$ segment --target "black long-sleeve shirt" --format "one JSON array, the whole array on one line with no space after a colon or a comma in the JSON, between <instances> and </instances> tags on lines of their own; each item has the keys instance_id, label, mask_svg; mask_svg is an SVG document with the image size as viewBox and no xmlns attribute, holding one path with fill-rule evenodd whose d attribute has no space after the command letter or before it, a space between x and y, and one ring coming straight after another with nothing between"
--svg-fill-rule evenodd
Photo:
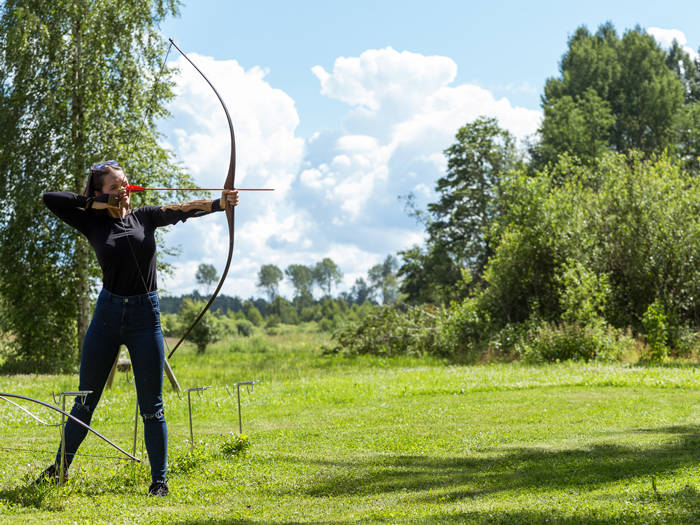
<instances>
[{"instance_id":1,"label":"black long-sleeve shirt","mask_svg":"<svg viewBox=\"0 0 700 525\"><path fill-rule=\"evenodd\" d=\"M198 201L168 206L146 206L138 208L123 218L114 218L104 211L85 209L88 203L87 197L69 192L48 192L43 194L44 203L56 216L82 233L88 240L94 249L103 273L103 287L114 294L125 296L137 295L157 290L155 228L170 225L191 217L197 217L222 210L219 200L209 201Z\"/></svg>"}]
</instances>

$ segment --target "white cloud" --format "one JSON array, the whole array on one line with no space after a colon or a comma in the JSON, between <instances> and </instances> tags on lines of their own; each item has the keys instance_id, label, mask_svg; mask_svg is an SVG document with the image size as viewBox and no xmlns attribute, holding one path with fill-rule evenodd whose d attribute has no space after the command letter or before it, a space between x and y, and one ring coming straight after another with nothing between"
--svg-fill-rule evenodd
<instances>
[{"instance_id":1,"label":"white cloud","mask_svg":"<svg viewBox=\"0 0 700 525\"><path fill-rule=\"evenodd\" d=\"M346 120L328 125L336 131L317 131L305 142L294 133L299 120L292 98L267 83L265 70L255 67L246 70L236 62L191 55L225 98L236 128L239 158L237 185L276 187L272 194L243 194L236 215L236 252L224 293L245 297L261 294L255 287L258 269L264 264L275 264L284 270L290 263L313 264L326 256L336 261L345 275L342 288L348 289L368 268L400 250L423 241L424 231L405 211L398 197L413 192L420 207L431 198L435 180L445 172L444 149L450 145L458 128L481 115L496 116L501 125L522 139L535 131L542 116L539 111L513 106L506 98L496 99L489 91L471 84L453 85L458 67L449 57L429 56L388 48L363 52L359 57L338 58L330 72L318 65L311 69L320 82L322 94L348 104ZM175 148L200 185L220 185L228 163L229 141L224 114L208 85L181 59L178 94L172 109L178 127L169 134ZM221 272L229 243L222 213L175 226L167 239L183 248L183 255L177 264L175 278L163 280L172 294L192 290L197 264L209 261ZM291 288L283 281L281 293L291 294Z\"/></svg>"},{"instance_id":2,"label":"white cloud","mask_svg":"<svg viewBox=\"0 0 700 525\"><path fill-rule=\"evenodd\" d=\"M654 37L657 42L665 49L669 49L674 41L675 40L692 59L697 60L698 58L698 53L691 47L687 45L687 39L684 32L676 29L667 29L652 27L647 29L647 33Z\"/></svg>"},{"instance_id":3,"label":"white cloud","mask_svg":"<svg viewBox=\"0 0 700 525\"><path fill-rule=\"evenodd\" d=\"M497 99L488 91L478 86L466 84L452 86L458 68L450 58L397 51L390 47L380 50L369 50L357 57L336 59L331 73L317 65L311 70L320 81L322 94L345 102L350 106L345 123L346 133L334 139L300 174L299 183L303 190L316 196L314 200L325 203L325 214L335 213L329 223L348 228L359 226L382 228L402 224L405 229L387 243L387 247L395 250L407 247L410 234L417 229L397 201L397 196L411 192L424 199L427 195L426 188L433 186L436 178L444 172L445 160L442 151L451 144L459 127L483 115L496 117L502 126L521 139L535 132L541 119L539 111L514 106L505 98Z\"/></svg>"},{"instance_id":4,"label":"white cloud","mask_svg":"<svg viewBox=\"0 0 700 525\"><path fill-rule=\"evenodd\" d=\"M203 70L224 99L231 115L236 135L237 162L236 185L240 187L274 187L274 192L242 193L236 213L235 229L236 239L233 261L223 291L228 294L246 297L256 292L255 281L259 266L274 258L275 250L266 245L266 241L274 234L289 242L303 234L305 212L293 210L288 204L290 188L298 172L304 150L304 140L294 134L299 120L293 100L281 90L273 88L265 79L266 72L257 66L246 70L233 60L223 61L191 53L190 58ZM220 187L225 177L230 153L230 136L223 109L212 90L190 64L180 58L175 62L179 69L175 98L171 108L177 127L166 132L176 152L201 187ZM194 274L199 263L206 262L215 265L220 274L223 270L229 245L225 214L217 213L210 216L188 220L185 225L177 224L167 235L167 243L181 247L182 255L175 264L175 276L162 278L163 284L172 293L184 293L194 288Z\"/></svg>"}]
</instances>

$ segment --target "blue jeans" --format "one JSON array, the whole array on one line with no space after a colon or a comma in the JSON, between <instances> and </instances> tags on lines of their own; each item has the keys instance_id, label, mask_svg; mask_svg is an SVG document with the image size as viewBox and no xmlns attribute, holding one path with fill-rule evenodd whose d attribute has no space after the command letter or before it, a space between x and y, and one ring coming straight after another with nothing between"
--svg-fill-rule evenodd
<instances>
[{"instance_id":1,"label":"blue jeans","mask_svg":"<svg viewBox=\"0 0 700 525\"><path fill-rule=\"evenodd\" d=\"M94 314L83 343L80 368L79 390L93 390L84 400L77 398L71 411L72 415L89 425L121 345L125 344L129 351L135 382L139 407L144 424L144 435L153 481L166 481L167 429L164 415L162 394L164 363L164 346L160 323L158 296L156 292L133 296L120 296L103 289L98 296ZM65 428L65 453L66 465L70 465L79 446L87 434L87 430L69 419ZM60 446L56 461L60 466Z\"/></svg>"}]
</instances>

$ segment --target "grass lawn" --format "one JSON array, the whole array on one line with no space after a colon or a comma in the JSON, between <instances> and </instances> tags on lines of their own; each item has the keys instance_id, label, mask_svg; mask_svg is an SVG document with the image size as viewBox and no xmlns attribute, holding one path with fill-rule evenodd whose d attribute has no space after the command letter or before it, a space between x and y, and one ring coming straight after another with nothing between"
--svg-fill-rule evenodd
<instances>
[{"instance_id":1,"label":"grass lawn","mask_svg":"<svg viewBox=\"0 0 700 525\"><path fill-rule=\"evenodd\" d=\"M666 523L683 524L700 523L700 367L691 364L653 367L591 364L453 366L435 359L325 356L320 352L321 335L288 334L219 343L199 357L189 345L174 355L172 365L183 388L212 385L211 390L192 396L194 433L199 445L190 453L187 402L167 389L166 410L169 432L170 497L145 497L149 482L148 467L94 456L116 456L116 451L89 435L73 465L70 482L63 486L37 490L27 485L52 460L58 437L58 428L43 427L12 405L0 402L0 521L10 523L209 523L213 524L294 523ZM134 387L122 372L103 396L92 426L131 451L135 397ZM52 402L50 393L77 388L77 376L0 376L0 391L18 393ZM261 381L250 394L242 390L243 426L251 447L243 454L225 455L222 447L238 432L237 405L223 385L253 379ZM28 403L24 406L55 422L55 414ZM145 457L143 442L139 440L136 454Z\"/></svg>"}]
</instances>

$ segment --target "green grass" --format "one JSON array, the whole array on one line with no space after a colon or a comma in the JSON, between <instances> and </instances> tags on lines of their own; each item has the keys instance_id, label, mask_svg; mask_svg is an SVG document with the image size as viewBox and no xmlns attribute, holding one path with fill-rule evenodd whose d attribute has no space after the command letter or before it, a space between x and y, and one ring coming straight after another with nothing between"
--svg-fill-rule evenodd
<instances>
[{"instance_id":1,"label":"green grass","mask_svg":"<svg viewBox=\"0 0 700 525\"><path fill-rule=\"evenodd\" d=\"M11 523L335 523L700 523L700 368L692 363L654 367L588 364L454 366L435 359L323 356L319 335L286 333L276 336L231 341L212 346L204 356L196 356L192 347L184 347L171 362L183 388L212 385L211 390L192 396L196 450L190 453L187 401L166 390L166 411L169 429L170 497L157 499L144 496L149 482L148 468L87 455L114 456L114 451L90 435L85 441L65 486L38 490L27 485L51 460L59 430L43 427L9 404L0 405L0 431L3 447L32 448L34 452L0 450L0 521ZM133 386L120 373L112 389L106 391L93 421L95 427L131 451L135 396ZM0 376L0 390L50 400L50 392L77 388L76 376ZM235 453L238 427L235 397L230 397L223 385L254 379L261 381L250 394L242 390L243 428L251 446L244 453ZM47 419L55 416L28 404ZM145 455L141 440L136 452Z\"/></svg>"}]
</instances>

